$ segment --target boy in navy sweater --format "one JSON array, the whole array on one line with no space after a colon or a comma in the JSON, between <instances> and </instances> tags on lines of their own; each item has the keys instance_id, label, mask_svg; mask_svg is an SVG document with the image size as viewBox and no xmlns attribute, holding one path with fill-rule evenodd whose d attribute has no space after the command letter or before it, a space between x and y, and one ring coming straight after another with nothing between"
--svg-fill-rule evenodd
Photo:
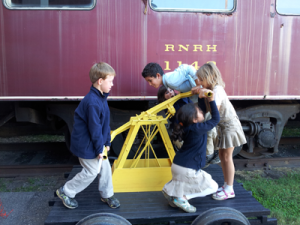
<instances>
[{"instance_id":1,"label":"boy in navy sweater","mask_svg":"<svg viewBox=\"0 0 300 225\"><path fill-rule=\"evenodd\" d=\"M74 120L74 126L71 137L71 145L70 149L72 153L78 157L79 161L83 168L73 179L69 181L62 187L56 191L57 196L62 199L64 205L68 208L73 209L78 207L78 203L75 199L75 195L85 189L88 185L90 185L99 173L99 187L98 187L102 201L107 203L112 208L116 208L120 206L119 200L115 198L113 190L111 168L108 160L102 161L105 146L108 152L110 149L110 128L109 124L110 118L110 112L107 102L107 98L112 87L115 74L114 69L106 63L102 62L93 65L89 73L89 75L92 85L88 94L84 97L75 111Z\"/></svg>"}]
</instances>

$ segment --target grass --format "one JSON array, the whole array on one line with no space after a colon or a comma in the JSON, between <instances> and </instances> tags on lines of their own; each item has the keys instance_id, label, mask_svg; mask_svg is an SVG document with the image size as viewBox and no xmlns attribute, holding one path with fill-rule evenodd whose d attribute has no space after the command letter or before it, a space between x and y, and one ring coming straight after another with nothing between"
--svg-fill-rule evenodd
<instances>
[{"instance_id":1,"label":"grass","mask_svg":"<svg viewBox=\"0 0 300 225\"><path fill-rule=\"evenodd\" d=\"M278 225L299 225L300 223L300 170L295 170L287 169L283 172L279 172L284 175L277 179L272 179L265 177L263 173L259 173L256 171L251 172L243 170L244 174L243 178L236 180L239 182L243 182L244 188L249 191L252 191L253 196L266 208L270 209L271 213L271 217L275 217L278 221Z\"/></svg>"},{"instance_id":2,"label":"grass","mask_svg":"<svg viewBox=\"0 0 300 225\"><path fill-rule=\"evenodd\" d=\"M300 128L284 128L282 133L282 137L299 137L300 135Z\"/></svg>"}]
</instances>

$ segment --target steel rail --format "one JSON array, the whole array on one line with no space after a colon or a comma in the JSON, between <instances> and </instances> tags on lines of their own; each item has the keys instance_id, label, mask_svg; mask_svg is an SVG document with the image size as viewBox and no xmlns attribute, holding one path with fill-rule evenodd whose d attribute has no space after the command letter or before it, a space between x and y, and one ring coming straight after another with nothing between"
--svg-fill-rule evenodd
<instances>
[{"instance_id":1,"label":"steel rail","mask_svg":"<svg viewBox=\"0 0 300 225\"><path fill-rule=\"evenodd\" d=\"M0 168L0 177L14 177L19 176L38 175L51 175L63 173L67 173L71 171L74 165L75 164L53 164L51 165L1 165Z\"/></svg>"},{"instance_id":2,"label":"steel rail","mask_svg":"<svg viewBox=\"0 0 300 225\"><path fill-rule=\"evenodd\" d=\"M235 169L240 170L255 170L264 168L266 169L270 169L274 167L300 167L300 157L279 157L277 158L272 158L252 159L254 160L248 159L234 159L233 162L234 160Z\"/></svg>"}]
</instances>

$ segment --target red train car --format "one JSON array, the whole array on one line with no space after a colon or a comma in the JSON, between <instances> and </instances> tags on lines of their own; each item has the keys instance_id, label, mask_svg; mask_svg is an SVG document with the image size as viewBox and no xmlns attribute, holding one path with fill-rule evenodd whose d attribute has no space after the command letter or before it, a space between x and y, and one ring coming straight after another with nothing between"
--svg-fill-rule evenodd
<instances>
[{"instance_id":1,"label":"red train car","mask_svg":"<svg viewBox=\"0 0 300 225\"><path fill-rule=\"evenodd\" d=\"M288 119L297 117L300 110L300 65L299 61L300 53L300 2L291 0L223 0L205 1L189 0L183 1L163 0L3 0L0 9L0 126L11 120L41 124L51 124L59 128L65 123L72 130L73 113L78 103L89 90L90 84L88 73L93 63L103 60L113 66L117 74L109 100L112 114L111 124L113 129L128 121L128 116L134 114L136 110L146 110L156 98L157 90L149 86L140 74L144 67L148 62L158 62L166 72L171 71L183 63L191 64L197 68L208 61L214 61L219 68L226 84L226 91L236 109L245 131L249 143L239 153L248 158L259 157L277 152L279 142L283 128Z\"/></svg>"}]
</instances>

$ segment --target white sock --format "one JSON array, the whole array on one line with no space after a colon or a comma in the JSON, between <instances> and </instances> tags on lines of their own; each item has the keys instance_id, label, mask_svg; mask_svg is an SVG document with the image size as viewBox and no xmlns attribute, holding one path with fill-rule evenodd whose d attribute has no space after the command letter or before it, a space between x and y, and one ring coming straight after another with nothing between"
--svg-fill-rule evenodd
<instances>
[{"instance_id":1,"label":"white sock","mask_svg":"<svg viewBox=\"0 0 300 225\"><path fill-rule=\"evenodd\" d=\"M225 189L226 193L229 193L227 194L234 192L233 188L233 184L232 186L228 185L226 185Z\"/></svg>"},{"instance_id":2,"label":"white sock","mask_svg":"<svg viewBox=\"0 0 300 225\"><path fill-rule=\"evenodd\" d=\"M219 188L218 189L217 191L219 192L223 190L223 187L225 189L227 185L226 181L225 183L224 181L224 185Z\"/></svg>"}]
</instances>

